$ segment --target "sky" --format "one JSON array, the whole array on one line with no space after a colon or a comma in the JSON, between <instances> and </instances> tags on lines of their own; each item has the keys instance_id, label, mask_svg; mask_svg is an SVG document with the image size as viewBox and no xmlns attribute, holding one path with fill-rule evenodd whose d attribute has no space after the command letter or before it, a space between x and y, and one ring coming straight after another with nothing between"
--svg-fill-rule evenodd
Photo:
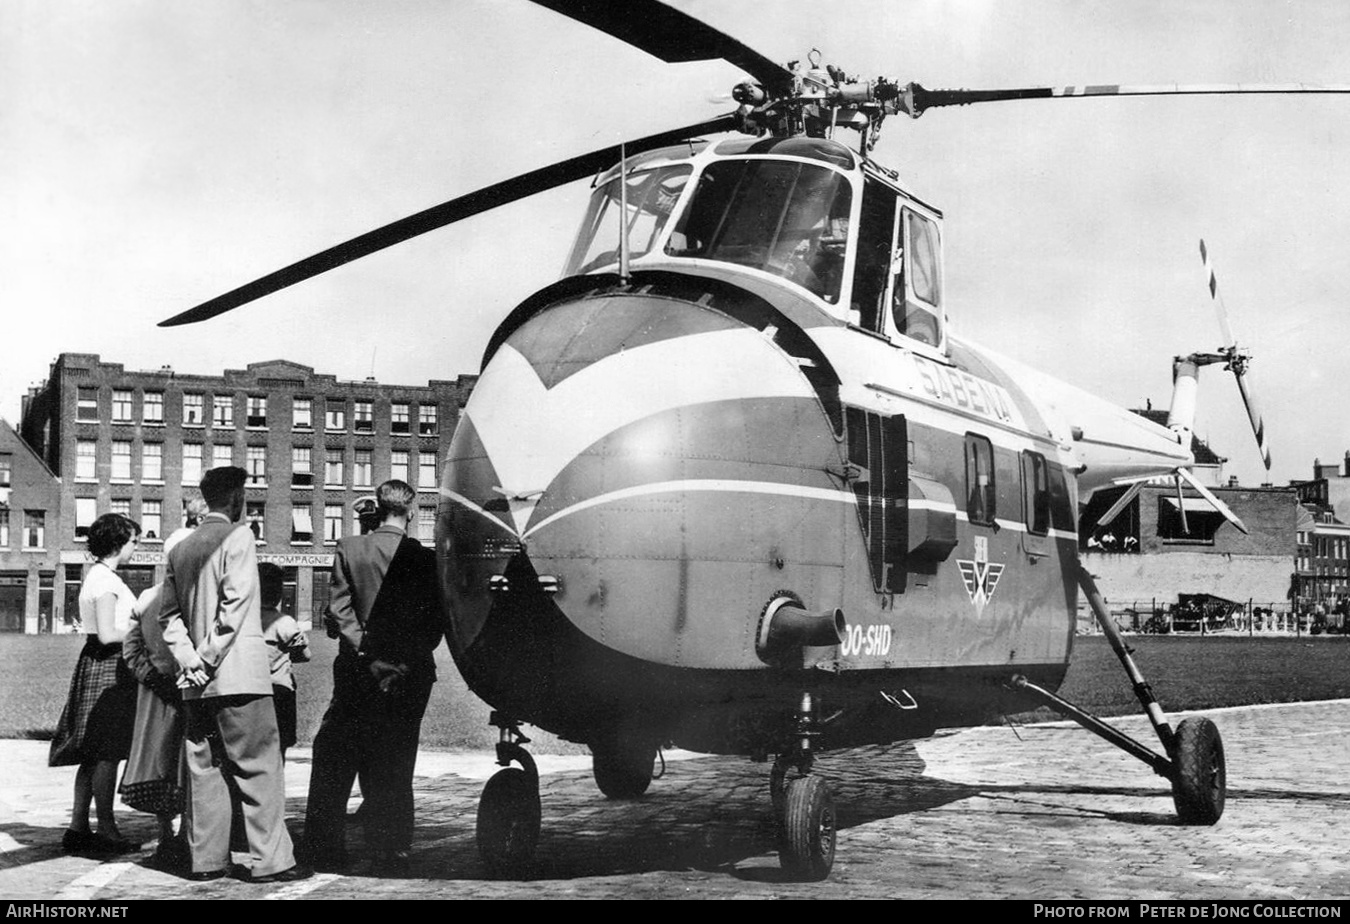
<instances>
[{"instance_id":1,"label":"sky","mask_svg":"<svg viewBox=\"0 0 1350 924\"><path fill-rule=\"evenodd\" d=\"M723 62L670 65L524 0L101 0L0 0L0 312L10 347L0 368L0 415L17 424L20 397L61 351L92 352L131 368L209 374L281 357L342 377L411 384L476 372L492 328L520 301L558 276L590 190L583 181L432 233L198 325L161 330L156 322L341 240L472 190L579 153L721 114L740 72ZM1232 381L1216 367L1203 371L1197 428L1245 484L1310 477L1314 457L1337 462L1350 448L1347 319L1340 302L1350 280L1350 96L1043 100L932 110L917 121L892 117L875 152L919 197L943 210L947 309L960 334L1125 406L1168 405L1172 356L1221 345L1197 247L1207 239L1237 340L1252 350L1252 384L1264 411L1275 468L1265 475ZM804 57L813 47L850 74L918 81L929 88L1184 83L1350 83L1350 3L1255 0L998 0L839 0L835 2L678 0L675 5L781 62Z\"/></svg>"}]
</instances>

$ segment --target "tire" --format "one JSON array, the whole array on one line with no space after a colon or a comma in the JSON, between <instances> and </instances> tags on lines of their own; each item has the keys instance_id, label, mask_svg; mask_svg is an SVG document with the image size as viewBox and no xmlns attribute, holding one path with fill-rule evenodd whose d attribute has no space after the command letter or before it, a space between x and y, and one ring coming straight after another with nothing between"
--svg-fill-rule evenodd
<instances>
[{"instance_id":1,"label":"tire","mask_svg":"<svg viewBox=\"0 0 1350 924\"><path fill-rule=\"evenodd\" d=\"M632 799L642 796L647 790L652 780L657 751L656 745L627 741L616 744L592 745L594 779L598 787L605 796L612 799Z\"/></svg>"},{"instance_id":2,"label":"tire","mask_svg":"<svg viewBox=\"0 0 1350 924\"><path fill-rule=\"evenodd\" d=\"M827 784L821 777L812 775L790 780L787 785L779 835L779 856L782 869L795 881L821 881L829 875L835 854L837 823L833 800Z\"/></svg>"},{"instance_id":3,"label":"tire","mask_svg":"<svg viewBox=\"0 0 1350 924\"><path fill-rule=\"evenodd\" d=\"M522 769L511 767L501 770L491 777L484 789L478 806L476 836L479 853L490 874L497 876L518 875L533 858L540 831L541 811L537 779Z\"/></svg>"},{"instance_id":4,"label":"tire","mask_svg":"<svg viewBox=\"0 0 1350 924\"><path fill-rule=\"evenodd\" d=\"M1175 762L1172 781L1174 803L1181 822L1188 825L1214 825L1224 812L1226 792L1226 766L1221 736L1213 722L1204 718L1187 718L1180 723L1175 734Z\"/></svg>"}]
</instances>

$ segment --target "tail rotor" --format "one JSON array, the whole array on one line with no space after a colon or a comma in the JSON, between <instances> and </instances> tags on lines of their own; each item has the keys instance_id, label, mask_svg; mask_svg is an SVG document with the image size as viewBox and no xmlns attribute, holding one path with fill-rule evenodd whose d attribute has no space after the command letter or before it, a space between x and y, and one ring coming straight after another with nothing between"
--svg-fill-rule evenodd
<instances>
[{"instance_id":1,"label":"tail rotor","mask_svg":"<svg viewBox=\"0 0 1350 924\"><path fill-rule=\"evenodd\" d=\"M1224 343L1220 350L1227 370L1233 373L1263 462L1267 472L1272 467L1263 419L1246 378L1250 354L1239 347L1231 329L1226 308L1218 288L1216 275L1205 242L1200 239L1200 251L1207 278L1207 283L1217 315Z\"/></svg>"}]
</instances>

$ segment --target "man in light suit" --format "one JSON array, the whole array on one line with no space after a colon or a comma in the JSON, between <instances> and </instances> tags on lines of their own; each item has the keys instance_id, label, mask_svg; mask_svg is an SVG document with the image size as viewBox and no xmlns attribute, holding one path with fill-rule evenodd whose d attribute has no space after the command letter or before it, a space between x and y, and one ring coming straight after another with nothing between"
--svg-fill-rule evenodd
<instances>
[{"instance_id":1,"label":"man in light suit","mask_svg":"<svg viewBox=\"0 0 1350 924\"><path fill-rule=\"evenodd\" d=\"M252 531L237 522L244 506L246 471L234 466L210 469L201 480L201 492L210 510L198 527L169 553L159 623L181 672L186 729L185 754L189 794L183 820L191 855L191 880L205 880L223 877L229 869L232 793L238 793L252 862L250 882L283 882L306 878L313 873L295 862L292 842L284 822L284 775L272 696L269 660L261 625L257 562Z\"/></svg>"},{"instance_id":2,"label":"man in light suit","mask_svg":"<svg viewBox=\"0 0 1350 924\"><path fill-rule=\"evenodd\" d=\"M305 858L318 870L339 871L348 864L345 836L346 807L356 775L360 773L364 800L361 812L366 844L373 852L372 873L398 876L408 871L414 819L412 783L421 723L435 675L434 652L443 636L433 552L405 534L416 494L405 482L393 480L381 484L375 496L380 525L368 534L339 540L333 566L327 622L330 636L339 639L339 652L334 662L334 694L314 743L304 842Z\"/></svg>"}]
</instances>

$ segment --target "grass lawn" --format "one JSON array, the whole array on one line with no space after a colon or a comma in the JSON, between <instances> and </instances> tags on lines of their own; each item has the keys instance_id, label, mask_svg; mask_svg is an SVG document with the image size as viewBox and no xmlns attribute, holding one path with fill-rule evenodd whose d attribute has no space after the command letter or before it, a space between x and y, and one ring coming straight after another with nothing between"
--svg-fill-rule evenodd
<instances>
[{"instance_id":1,"label":"grass lawn","mask_svg":"<svg viewBox=\"0 0 1350 924\"><path fill-rule=\"evenodd\" d=\"M1128 639L1140 667L1166 711L1250 704L1350 698L1350 637L1250 638L1235 636L1133 636ZM0 659L10 667L0 675L0 737L49 737L59 718L83 637L0 634ZM496 730L487 725L489 707L467 689L443 645L437 652L438 679L423 724L422 745L442 749L486 749L496 742ZM1127 678L1104 637L1078 637L1062 696L1103 717L1141 712ZM297 666L300 743L309 743L318 726L331 692L331 664L337 645L319 632L310 633L314 660ZM527 729L536 753L585 753L585 748L559 740L536 729Z\"/></svg>"}]
</instances>

